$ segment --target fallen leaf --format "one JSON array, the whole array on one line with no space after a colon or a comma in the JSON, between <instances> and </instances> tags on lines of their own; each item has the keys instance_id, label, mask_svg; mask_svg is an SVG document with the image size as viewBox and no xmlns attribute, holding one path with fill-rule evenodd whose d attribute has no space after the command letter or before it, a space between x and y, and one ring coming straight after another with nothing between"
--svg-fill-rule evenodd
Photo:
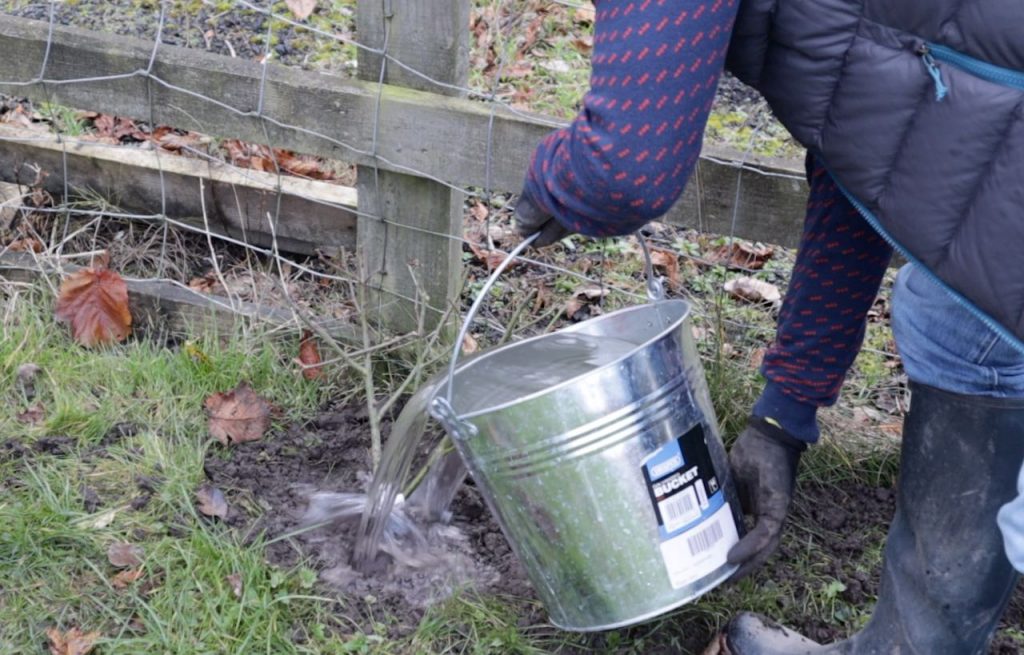
<instances>
[{"instance_id":1,"label":"fallen leaf","mask_svg":"<svg viewBox=\"0 0 1024 655\"><path fill-rule=\"evenodd\" d=\"M471 208L471 213L474 218L479 221L484 221L487 219L489 212L487 206L481 202L475 202Z\"/></svg>"},{"instance_id":2,"label":"fallen leaf","mask_svg":"<svg viewBox=\"0 0 1024 655\"><path fill-rule=\"evenodd\" d=\"M194 278L188 283L189 288L200 293L211 294L218 283L218 281L215 275L211 273L200 277Z\"/></svg>"},{"instance_id":3,"label":"fallen leaf","mask_svg":"<svg viewBox=\"0 0 1024 655\"><path fill-rule=\"evenodd\" d=\"M155 129L148 138L158 146L166 151L179 153L183 150L194 149L204 141L204 137L198 133L194 132L177 130L173 128L165 126L160 126Z\"/></svg>"},{"instance_id":4,"label":"fallen leaf","mask_svg":"<svg viewBox=\"0 0 1024 655\"><path fill-rule=\"evenodd\" d=\"M760 369L763 363L767 350L766 348L760 347L752 351L750 355L750 367L756 370Z\"/></svg>"},{"instance_id":5,"label":"fallen leaf","mask_svg":"<svg viewBox=\"0 0 1024 655\"><path fill-rule=\"evenodd\" d=\"M462 353L465 355L470 355L478 352L479 348L478 342L476 340L471 334L467 333L464 338L462 344Z\"/></svg>"},{"instance_id":6,"label":"fallen leaf","mask_svg":"<svg viewBox=\"0 0 1024 655\"><path fill-rule=\"evenodd\" d=\"M222 491L218 488L208 484L205 484L197 490L196 495L198 502L198 509L203 515L225 519L228 515L228 505Z\"/></svg>"},{"instance_id":7,"label":"fallen leaf","mask_svg":"<svg viewBox=\"0 0 1024 655\"><path fill-rule=\"evenodd\" d=\"M593 284L588 284L577 288L574 293L574 297L581 298L591 301L597 301L611 293L609 288L601 285Z\"/></svg>"},{"instance_id":8,"label":"fallen leaf","mask_svg":"<svg viewBox=\"0 0 1024 655\"><path fill-rule=\"evenodd\" d=\"M51 655L85 655L93 650L95 643L100 637L101 633L97 631L84 633L77 627L73 627L63 633L56 627L47 628L47 633Z\"/></svg>"},{"instance_id":9,"label":"fallen leaf","mask_svg":"<svg viewBox=\"0 0 1024 655\"><path fill-rule=\"evenodd\" d=\"M143 554L143 550L139 546L125 542L114 542L107 548L107 557L111 565L117 568L132 568L140 566Z\"/></svg>"},{"instance_id":10,"label":"fallen leaf","mask_svg":"<svg viewBox=\"0 0 1024 655\"><path fill-rule=\"evenodd\" d=\"M236 598L241 599L243 592L243 583L241 574L236 572L237 573L230 574L225 577L231 587L232 591Z\"/></svg>"},{"instance_id":11,"label":"fallen leaf","mask_svg":"<svg viewBox=\"0 0 1024 655\"><path fill-rule=\"evenodd\" d=\"M209 417L209 432L224 445L236 444L260 439L269 428L271 405L253 391L246 381L242 381L236 388L228 392L216 393L206 399L205 407Z\"/></svg>"},{"instance_id":12,"label":"fallen leaf","mask_svg":"<svg viewBox=\"0 0 1024 655\"><path fill-rule=\"evenodd\" d=\"M711 263L722 265L734 269L759 270L774 256L774 248L770 246L735 241L720 247L711 253L709 259Z\"/></svg>"},{"instance_id":13,"label":"fallen leaf","mask_svg":"<svg viewBox=\"0 0 1024 655\"><path fill-rule=\"evenodd\" d=\"M469 246L475 257L486 265L489 270L494 270L502 264L507 257L507 253L496 250L488 250L483 246L471 240ZM514 262L510 265L513 267L518 263Z\"/></svg>"},{"instance_id":14,"label":"fallen leaf","mask_svg":"<svg viewBox=\"0 0 1024 655\"><path fill-rule=\"evenodd\" d=\"M16 415L16 420L22 423L30 425L35 425L42 422L45 418L45 410L41 404L36 403L24 411Z\"/></svg>"},{"instance_id":15,"label":"fallen leaf","mask_svg":"<svg viewBox=\"0 0 1024 655\"><path fill-rule=\"evenodd\" d=\"M675 289L679 287L680 283L680 268L677 254L669 250L652 247L651 252L652 263L656 270L660 269L665 276L671 287Z\"/></svg>"},{"instance_id":16,"label":"fallen leaf","mask_svg":"<svg viewBox=\"0 0 1024 655\"><path fill-rule=\"evenodd\" d=\"M585 5L576 8L574 17L577 23L584 24L593 24L596 17L596 12L594 7L590 5Z\"/></svg>"},{"instance_id":17,"label":"fallen leaf","mask_svg":"<svg viewBox=\"0 0 1024 655\"><path fill-rule=\"evenodd\" d=\"M83 345L88 346L123 340L128 336L133 319L129 309L127 286L119 274L104 268L85 268L74 273L64 280L60 288L55 314L56 320L70 323L74 339Z\"/></svg>"},{"instance_id":18,"label":"fallen leaf","mask_svg":"<svg viewBox=\"0 0 1024 655\"><path fill-rule=\"evenodd\" d=\"M126 507L116 507L107 510L98 515L86 517L75 522L76 527L88 528L98 530L104 529L112 524L117 514L122 511Z\"/></svg>"},{"instance_id":19,"label":"fallen leaf","mask_svg":"<svg viewBox=\"0 0 1024 655\"><path fill-rule=\"evenodd\" d=\"M316 339L310 330L304 331L300 341L298 360L303 367L302 373L306 380L313 380L323 378L322 366L320 364L322 360L319 351Z\"/></svg>"},{"instance_id":20,"label":"fallen leaf","mask_svg":"<svg viewBox=\"0 0 1024 655\"><path fill-rule=\"evenodd\" d=\"M34 237L25 237L27 238L15 239L7 247L7 249L12 252L27 252L40 253L45 250L43 243L38 239Z\"/></svg>"},{"instance_id":21,"label":"fallen leaf","mask_svg":"<svg viewBox=\"0 0 1024 655\"><path fill-rule=\"evenodd\" d=\"M773 304L781 302L781 294L775 285L749 277L740 277L728 281L724 286L724 290L735 298L755 303L766 303Z\"/></svg>"},{"instance_id":22,"label":"fallen leaf","mask_svg":"<svg viewBox=\"0 0 1024 655\"><path fill-rule=\"evenodd\" d=\"M584 35L577 38L572 41L573 46L581 53L588 55L592 52L594 44L592 35Z\"/></svg>"},{"instance_id":23,"label":"fallen leaf","mask_svg":"<svg viewBox=\"0 0 1024 655\"><path fill-rule=\"evenodd\" d=\"M126 589L142 577L143 573L143 569L139 568L132 568L123 570L116 574L111 580L112 586L116 589Z\"/></svg>"},{"instance_id":24,"label":"fallen leaf","mask_svg":"<svg viewBox=\"0 0 1024 655\"><path fill-rule=\"evenodd\" d=\"M286 4L293 14L298 20L303 20L309 17L316 7L316 0L285 0Z\"/></svg>"},{"instance_id":25,"label":"fallen leaf","mask_svg":"<svg viewBox=\"0 0 1024 655\"><path fill-rule=\"evenodd\" d=\"M583 300L579 298L573 297L567 301L564 308L565 316L570 319L573 319L576 315L587 303Z\"/></svg>"}]
</instances>

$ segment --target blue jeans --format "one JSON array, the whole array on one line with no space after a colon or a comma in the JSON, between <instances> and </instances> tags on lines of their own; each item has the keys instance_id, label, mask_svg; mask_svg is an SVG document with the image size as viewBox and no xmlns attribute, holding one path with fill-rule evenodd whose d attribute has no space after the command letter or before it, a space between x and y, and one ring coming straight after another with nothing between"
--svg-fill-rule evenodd
<instances>
[{"instance_id":1,"label":"blue jeans","mask_svg":"<svg viewBox=\"0 0 1024 655\"><path fill-rule=\"evenodd\" d=\"M912 265L906 265L900 270L894 293L892 309L892 328L906 373L911 380L958 394L1008 398L1024 398L1024 354L993 331L921 270ZM1004 506L997 516L1008 558L1018 571L1024 572L1024 463L1022 463L1017 498Z\"/></svg>"}]
</instances>

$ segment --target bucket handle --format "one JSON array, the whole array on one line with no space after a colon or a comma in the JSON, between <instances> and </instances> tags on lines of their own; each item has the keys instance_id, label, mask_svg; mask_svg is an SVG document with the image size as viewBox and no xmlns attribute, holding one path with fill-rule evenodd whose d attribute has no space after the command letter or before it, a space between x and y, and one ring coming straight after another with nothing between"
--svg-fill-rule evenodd
<instances>
[{"instance_id":1,"label":"bucket handle","mask_svg":"<svg viewBox=\"0 0 1024 655\"><path fill-rule=\"evenodd\" d=\"M460 329L454 347L445 384L445 395L436 397L430 404L431 413L449 433L461 438L469 437L476 433L476 427L460 419L455 413L452 405L454 380L462 345L481 306L498 279L511 264L520 255L540 236L540 232L536 232L525 239L499 264L483 286L472 304ZM642 234L637 233L637 237L643 251L647 296L651 302L658 302L665 299L665 289L662 279L655 275L650 248Z\"/></svg>"}]
</instances>

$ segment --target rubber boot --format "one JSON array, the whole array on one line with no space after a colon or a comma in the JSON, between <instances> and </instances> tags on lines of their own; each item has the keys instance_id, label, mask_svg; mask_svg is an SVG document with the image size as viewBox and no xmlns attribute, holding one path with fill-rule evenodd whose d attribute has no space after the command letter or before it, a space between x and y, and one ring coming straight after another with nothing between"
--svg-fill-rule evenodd
<instances>
[{"instance_id":1,"label":"rubber boot","mask_svg":"<svg viewBox=\"0 0 1024 655\"><path fill-rule=\"evenodd\" d=\"M886 543L880 594L872 618L863 630L844 642L823 646L749 612L736 617L707 652L735 655L819 655L823 654L886 655L971 655L984 652L1015 587L1017 574L1008 561L995 517L1000 507L1016 496L1016 480L1024 460L1024 401L952 394L926 385L912 384L912 404L904 425L896 511Z\"/></svg>"}]
</instances>

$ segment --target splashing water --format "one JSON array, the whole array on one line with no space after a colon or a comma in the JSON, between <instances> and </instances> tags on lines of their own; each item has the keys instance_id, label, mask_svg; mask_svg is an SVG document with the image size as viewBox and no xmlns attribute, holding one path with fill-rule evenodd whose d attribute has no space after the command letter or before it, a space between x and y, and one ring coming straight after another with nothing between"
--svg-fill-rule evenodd
<instances>
[{"instance_id":1,"label":"splashing water","mask_svg":"<svg viewBox=\"0 0 1024 655\"><path fill-rule=\"evenodd\" d=\"M382 550L406 566L425 566L431 563L422 522L447 522L450 518L449 506L468 472L459 454L452 448L440 454L407 502L400 493L424 434L429 416L427 408L436 393L445 393L447 376L439 375L431 379L411 397L396 420L382 454L381 462L366 493L313 493L304 521L307 525L359 518L352 563L357 570L368 570ZM512 348L482 356L493 375L488 375L489 384L457 385L456 406L462 414L485 411L575 378L621 358L636 348L637 343L617 338L580 335L569 333L538 340L523 348Z\"/></svg>"}]
</instances>

